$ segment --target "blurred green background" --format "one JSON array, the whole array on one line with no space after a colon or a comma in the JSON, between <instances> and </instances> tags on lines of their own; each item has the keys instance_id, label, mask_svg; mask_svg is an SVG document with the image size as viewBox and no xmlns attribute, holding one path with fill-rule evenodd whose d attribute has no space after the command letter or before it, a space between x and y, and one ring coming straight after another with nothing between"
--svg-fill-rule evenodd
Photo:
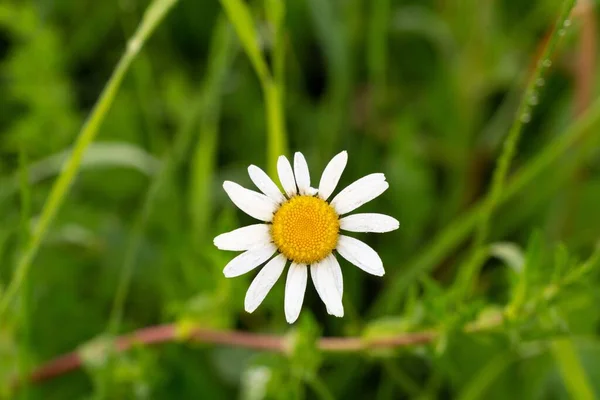
<instances>
[{"instance_id":1,"label":"blurred green background","mask_svg":"<svg viewBox=\"0 0 600 400\"><path fill-rule=\"evenodd\" d=\"M0 0L0 293L5 293L16 267L31 246L31 235L80 130L127 47L132 61L116 94L90 125L98 134L73 172L78 172L26 275L0 318L0 397L29 399L295 399L367 398L560 399L600 397L600 268L595 248L600 236L600 106L592 104L596 94L597 13L594 2L578 1L568 23L550 35L565 0L334 0L176 1L137 54L138 41L130 41L150 2L145 0ZM221 271L233 254L215 249L211 238L252 221L228 200L220 185L225 178L253 188L245 169L252 163L272 172L276 154L303 151L315 182L331 157L344 149L350 156L339 188L371 172L385 172L391 189L360 210L386 213L400 220L400 229L384 235L358 235L381 254L387 273L382 279L370 277L343 260L346 318L329 317L310 283L300 321L290 328L283 317L283 278L255 313L245 314L242 300L254 274L226 280ZM531 110L517 117L525 126L484 242L474 248L473 235L505 139L528 80L533 74L545 42L560 38L551 66L526 101ZM195 327L284 335L292 351L282 354L193 342L185 334ZM355 336L368 340L426 330L437 332L431 343L357 352L323 353L314 344L319 336ZM112 336L167 322L176 325L180 338L154 347L139 345L124 353L110 352ZM14 383L48 360L76 349L83 359L83 369L18 387ZM460 272L472 265L474 249L481 250L480 270L462 296ZM241 42L231 22L239 25L247 15L250 44Z\"/></svg>"}]
</instances>

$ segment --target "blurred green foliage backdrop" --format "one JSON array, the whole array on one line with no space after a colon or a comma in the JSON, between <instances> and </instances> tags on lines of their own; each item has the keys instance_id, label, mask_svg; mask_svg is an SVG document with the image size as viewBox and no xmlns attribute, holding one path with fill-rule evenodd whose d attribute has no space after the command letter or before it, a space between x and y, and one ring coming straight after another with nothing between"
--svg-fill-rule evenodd
<instances>
[{"instance_id":1,"label":"blurred green foliage backdrop","mask_svg":"<svg viewBox=\"0 0 600 400\"><path fill-rule=\"evenodd\" d=\"M89 126L100 129L84 156L75 178L28 271L0 316L0 395L9 398L57 399L94 398L127 399L396 398L535 399L593 398L600 395L600 287L598 254L593 252L600 237L600 107L591 103L596 94L596 9L592 2L579 1L565 27L551 32L564 0L396 0L178 1L148 29L131 41L149 0L0 0L0 294L5 294L17 265L23 260L51 189L85 121L126 49L132 61L110 105ZM213 248L212 237L250 222L227 198L220 185L227 178L252 188L245 167L254 163L272 172L277 154L303 151L316 181L330 158L345 149L350 157L340 187L372 172L385 172L391 189L361 210L383 212L401 220L400 230L384 235L360 235L381 254L387 273L383 279L372 278L343 262L346 318L329 317L310 283L300 323L288 327L283 312L283 278L255 314L245 314L242 301L253 274L227 281L220 271L233 255ZM525 126L484 242L475 281L462 295L460 274L474 262L472 240L506 133L519 118ZM291 336L294 350L285 355L186 341L185 332L195 326ZM318 336L388 337L426 330L437 332L431 343L383 350L328 354L315 349ZM138 346L123 354L109 352L112 336L161 323L175 323L182 339L155 347ZM76 349L84 360L84 369L17 388L14 383L51 358ZM552 64L527 100L530 112L514 115L546 40L560 38ZM245 38L231 26L248 22ZM574 122L589 109L582 123Z\"/></svg>"}]
</instances>

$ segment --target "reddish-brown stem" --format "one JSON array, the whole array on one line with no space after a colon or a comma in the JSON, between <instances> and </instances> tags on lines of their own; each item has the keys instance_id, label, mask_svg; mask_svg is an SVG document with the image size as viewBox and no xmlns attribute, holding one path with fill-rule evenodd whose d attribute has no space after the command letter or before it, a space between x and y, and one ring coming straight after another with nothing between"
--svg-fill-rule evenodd
<instances>
[{"instance_id":1,"label":"reddish-brown stem","mask_svg":"<svg viewBox=\"0 0 600 400\"><path fill-rule=\"evenodd\" d=\"M228 331L222 331L197 328L191 328L185 338L198 342L247 348L266 351L285 353L288 348L286 337L280 336ZM325 352L357 352L370 349L385 348L392 348L429 343L438 336L434 331L424 331L383 338L367 339L356 337L347 338L339 337L331 337L321 338L318 343L318 348ZM115 341L117 351L124 352L128 350L135 344L150 345L176 341L182 338L174 324L169 324L144 328L130 334L119 337ZM78 369L82 366L82 360L77 352L72 352L56 358L35 369L30 376L31 382L39 382L53 378Z\"/></svg>"}]
</instances>

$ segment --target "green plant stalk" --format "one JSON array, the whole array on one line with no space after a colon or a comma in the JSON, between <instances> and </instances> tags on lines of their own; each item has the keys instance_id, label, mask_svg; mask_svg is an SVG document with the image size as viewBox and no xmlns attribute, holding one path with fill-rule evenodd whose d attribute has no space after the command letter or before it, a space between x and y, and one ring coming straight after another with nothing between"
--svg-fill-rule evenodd
<instances>
[{"instance_id":1,"label":"green plant stalk","mask_svg":"<svg viewBox=\"0 0 600 400\"><path fill-rule=\"evenodd\" d=\"M176 141L171 152L165 158L162 169L150 185L140 212L136 218L129 243L126 250L122 271L113 303L108 330L113 334L117 333L121 324L125 302L129 289L138 252L146 225L162 189L172 176L184 158L187 151L192 145L195 132L194 127L199 118L204 116L202 124L202 134L199 145L214 146L210 148L212 154L216 143L218 115L220 108L218 104L220 92L229 65L232 45L232 40L223 21L219 20L213 34L214 38L211 48L209 59L211 63L201 91L192 109L182 127L176 136ZM205 183L210 180L213 163L212 159L206 160L199 166L195 158L194 175L197 179L198 168L207 168L201 172L206 175L201 178ZM207 150L201 147L203 152Z\"/></svg>"},{"instance_id":2,"label":"green plant stalk","mask_svg":"<svg viewBox=\"0 0 600 400\"><path fill-rule=\"evenodd\" d=\"M590 382L580 361L575 347L570 338L552 340L551 347L552 354L558 365L560 373L566 388L571 398L583 400L592 400L596 398Z\"/></svg>"},{"instance_id":3,"label":"green plant stalk","mask_svg":"<svg viewBox=\"0 0 600 400\"><path fill-rule=\"evenodd\" d=\"M20 309L20 328L21 332L19 344L19 370L20 376L24 381L29 375L31 367L30 351L31 347L30 295L31 291L31 284L27 279L23 282ZM28 178L29 176L28 159L24 144L22 145L19 152L19 174L21 205L20 226L20 248L24 249L29 238L30 234L29 226L31 215L31 191ZM26 383L22 393L22 398L26 399L30 396L28 383Z\"/></svg>"},{"instance_id":4,"label":"green plant stalk","mask_svg":"<svg viewBox=\"0 0 600 400\"><path fill-rule=\"evenodd\" d=\"M277 170L276 163L279 156L287 153L287 148L283 107L282 94L277 83L272 81L264 83L263 88L265 99L266 112L268 135L268 147L267 152L268 158L267 162L269 174L273 177L277 176Z\"/></svg>"},{"instance_id":5,"label":"green plant stalk","mask_svg":"<svg viewBox=\"0 0 600 400\"><path fill-rule=\"evenodd\" d=\"M277 175L277 156L287 153L287 138L285 128L285 120L283 98L283 48L279 25L283 18L284 6L277 0L270 0L269 7L274 6L277 10L270 10L268 14L276 24L275 29L278 36L275 40L275 78L270 71L258 45L255 25L250 10L246 4L240 0L221 0L222 5L256 73L262 88L265 104L265 113L267 128L267 171L273 177Z\"/></svg>"},{"instance_id":6,"label":"green plant stalk","mask_svg":"<svg viewBox=\"0 0 600 400\"><path fill-rule=\"evenodd\" d=\"M62 171L53 185L50 193L44 205L38 222L29 240L25 251L18 261L14 276L0 300L0 319L2 318L25 280L41 244L50 226L63 203L78 172L81 162L86 150L96 136L100 127L114 100L121 83L132 62L147 39L177 0L154 0L148 8L137 31L128 43L126 50L116 67L76 140L71 156L65 163Z\"/></svg>"},{"instance_id":7,"label":"green plant stalk","mask_svg":"<svg viewBox=\"0 0 600 400\"><path fill-rule=\"evenodd\" d=\"M353 23L352 18L357 15L357 1L347 2L345 12L339 12L340 8L336 6L335 2L316 0L307 0L307 5L313 22L316 35L328 66L327 71L328 87L326 95L320 105L319 128L321 135L319 145L323 154L332 154L337 152L335 148L342 132L347 125L349 105L349 100L352 95L352 82L354 70L352 62L350 32L344 28L343 23Z\"/></svg>"},{"instance_id":8,"label":"green plant stalk","mask_svg":"<svg viewBox=\"0 0 600 400\"><path fill-rule=\"evenodd\" d=\"M272 49L273 57L273 76L279 87L283 96L285 84L285 33L282 29L285 13L285 5L283 0L265 0L265 13L268 21L272 27L273 41Z\"/></svg>"},{"instance_id":9,"label":"green plant stalk","mask_svg":"<svg viewBox=\"0 0 600 400\"><path fill-rule=\"evenodd\" d=\"M483 254L487 252L485 247L489 231L490 220L500 201L505 185L511 162L514 157L524 125L531 117L532 103L531 99L538 96L539 82L551 64L551 59L561 36L558 32L564 31L565 22L569 17L575 4L575 0L565 0L562 5L562 9L559 15L535 69L527 84L525 91L518 106L515 120L503 144L502 151L493 174L492 182L488 198L479 215L476 230L472 253L465 266L459 272L454 288L458 300L462 299L467 295L485 260Z\"/></svg>"},{"instance_id":10,"label":"green plant stalk","mask_svg":"<svg viewBox=\"0 0 600 400\"><path fill-rule=\"evenodd\" d=\"M493 358L492 360L473 377L460 394L459 400L475 400L484 398L487 390L491 384L515 362L515 355L508 353L506 354L502 353Z\"/></svg>"},{"instance_id":11,"label":"green plant stalk","mask_svg":"<svg viewBox=\"0 0 600 400\"><path fill-rule=\"evenodd\" d=\"M369 17L367 57L367 64L370 81L373 85L375 95L376 105L380 106L385 94L386 87L387 55L389 20L391 5L390 0L372 0Z\"/></svg>"},{"instance_id":12,"label":"green plant stalk","mask_svg":"<svg viewBox=\"0 0 600 400\"><path fill-rule=\"evenodd\" d=\"M135 64L131 68L131 74L134 84L136 97L139 107L140 116L143 124L142 136L144 140L145 147L151 152L157 151L157 139L161 130L160 127L159 114L153 110L153 100L157 98L156 83L157 82L153 74L151 62L148 54L140 53ZM129 37L135 28L135 18L133 10L129 11L121 2L120 23L125 39Z\"/></svg>"},{"instance_id":13,"label":"green plant stalk","mask_svg":"<svg viewBox=\"0 0 600 400\"><path fill-rule=\"evenodd\" d=\"M422 389L419 384L400 367L396 365L395 361L392 359L383 359L381 362L382 367L388 376L390 381L392 382L399 388L408 395L409 398L417 398Z\"/></svg>"},{"instance_id":14,"label":"green plant stalk","mask_svg":"<svg viewBox=\"0 0 600 400\"><path fill-rule=\"evenodd\" d=\"M261 51L258 45L257 36L255 26L251 12L248 6L241 0L222 0L220 1L229 20L233 26L242 45L259 79L263 84L268 81L271 77L266 61L262 56Z\"/></svg>"},{"instance_id":15,"label":"green plant stalk","mask_svg":"<svg viewBox=\"0 0 600 400\"><path fill-rule=\"evenodd\" d=\"M287 149L287 138L285 126L285 33L283 25L285 13L285 5L283 0L265 0L265 11L267 18L273 29L273 39L272 50L273 66L272 81L266 79L262 83L263 91L265 98L266 108L266 115L268 126L268 139L267 160L269 172L273 177L276 176L276 161L279 156L286 153Z\"/></svg>"},{"instance_id":16,"label":"green plant stalk","mask_svg":"<svg viewBox=\"0 0 600 400\"><path fill-rule=\"evenodd\" d=\"M424 249L415 259L408 263L401 274L397 274L373 306L371 312L390 312L395 309L406 288L413 283L420 275L429 271L437 265L451 252L464 241L477 225L480 214L485 207L489 207L490 193L485 198L456 220L434 238L431 244ZM522 191L530 184L544 171L578 143L582 149L598 135L590 130L600 122L600 99L597 99L585 114L572 125L558 138L546 146L540 154L523 166L507 184L497 200L497 205L502 205ZM583 157L574 157L575 162L583 162Z\"/></svg>"},{"instance_id":17,"label":"green plant stalk","mask_svg":"<svg viewBox=\"0 0 600 400\"><path fill-rule=\"evenodd\" d=\"M304 380L308 385L314 392L318 399L323 400L334 400L335 398L321 378L315 375L306 376Z\"/></svg>"},{"instance_id":18,"label":"green plant stalk","mask_svg":"<svg viewBox=\"0 0 600 400\"><path fill-rule=\"evenodd\" d=\"M192 158L191 167L190 197L189 204L195 240L198 244L207 230L211 212L211 186L213 179L218 142L218 123L221 110L221 90L230 69L231 62L237 52L237 48L234 44L233 35L224 17L220 17L211 40L208 71L201 92L201 105L197 112L202 114L200 124L198 141Z\"/></svg>"}]
</instances>

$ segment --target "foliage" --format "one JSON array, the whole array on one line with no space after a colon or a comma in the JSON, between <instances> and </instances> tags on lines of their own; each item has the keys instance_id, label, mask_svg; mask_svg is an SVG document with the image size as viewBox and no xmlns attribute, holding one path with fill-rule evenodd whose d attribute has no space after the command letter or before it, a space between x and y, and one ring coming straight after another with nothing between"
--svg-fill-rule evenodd
<instances>
[{"instance_id":1,"label":"foliage","mask_svg":"<svg viewBox=\"0 0 600 400\"><path fill-rule=\"evenodd\" d=\"M595 7L570 0L519 1L319 0L222 0L218 2L179 0L80 1L3 0L0 9L0 398L47 399L84 398L229 398L256 399L335 398L586 399L600 396L600 133L600 103L585 98L584 90L597 94ZM314 180L334 154L345 149L350 155L340 186L371 172L384 172L391 186L384 196L362 208L395 216L401 223L399 230L385 235L361 237L379 252L387 269L384 279L371 279L343 261L345 319L329 317L310 284L300 321L290 328L283 315L283 278L253 315L243 312L243 298L252 276L226 280L220 271L232 255L215 249L211 238L251 220L233 207L220 185L227 178L251 187L245 168L252 163L273 172L277 154L301 150L307 157ZM191 341L197 328L279 335L286 346L280 353ZM118 335L167 322L177 327L171 343L149 346L136 341L127 352L119 351ZM71 350L83 361L83 369L35 383L26 379L39 365ZM341 352L322 347L319 337L356 337L361 346ZM375 345L405 337L426 337L418 343Z\"/></svg>"}]
</instances>

